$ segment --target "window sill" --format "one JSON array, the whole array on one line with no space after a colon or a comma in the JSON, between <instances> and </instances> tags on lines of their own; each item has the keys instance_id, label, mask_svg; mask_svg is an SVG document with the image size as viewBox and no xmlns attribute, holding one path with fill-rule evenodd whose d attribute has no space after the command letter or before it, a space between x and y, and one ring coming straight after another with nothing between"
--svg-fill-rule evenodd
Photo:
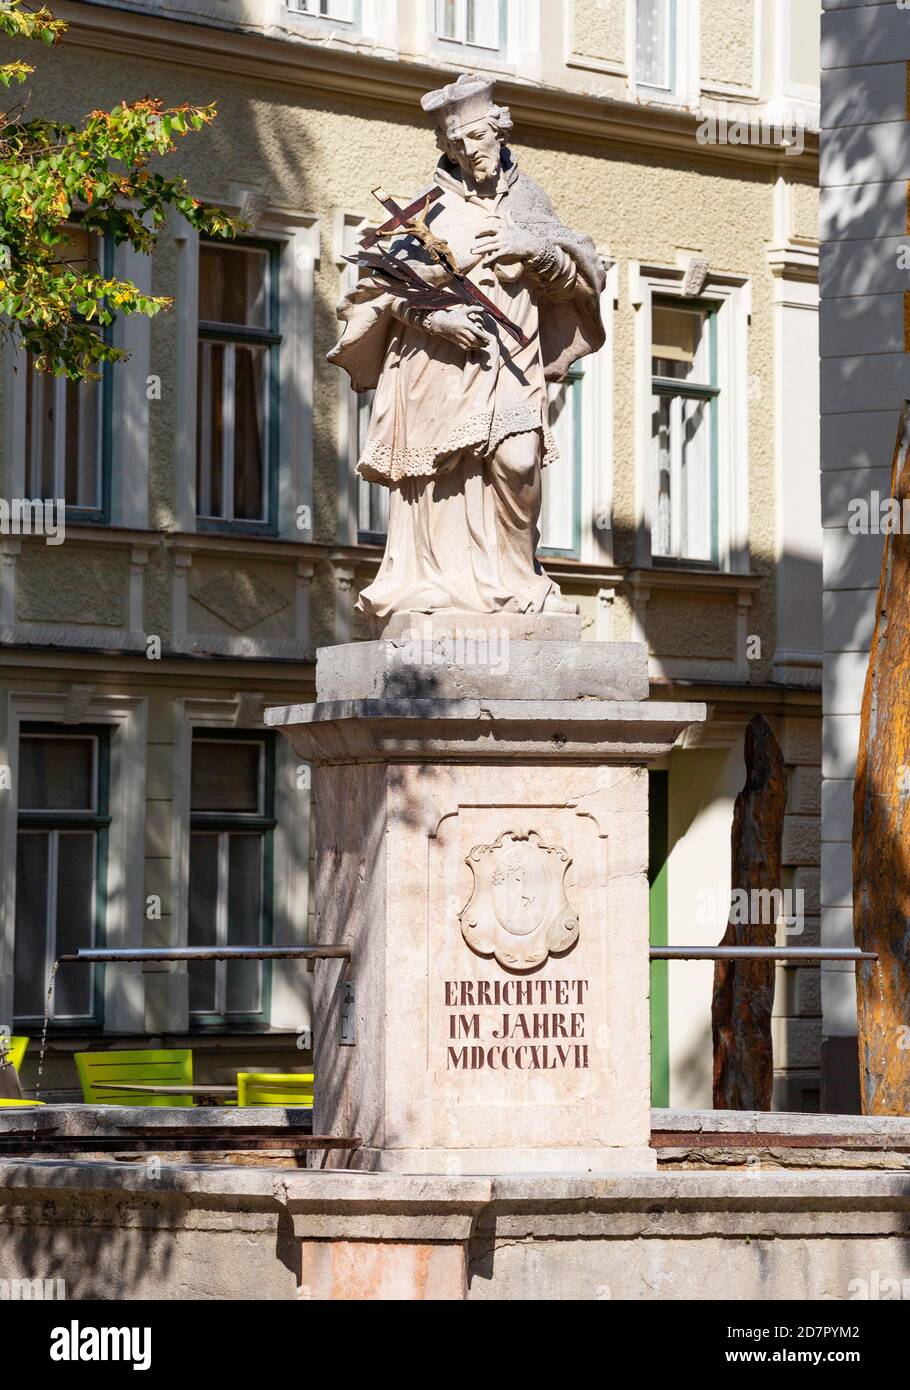
<instances>
[{"instance_id":1,"label":"window sill","mask_svg":"<svg viewBox=\"0 0 910 1390\"><path fill-rule=\"evenodd\" d=\"M694 593L707 591L740 594L756 593L763 581L763 576L750 573L739 574L708 568L694 567L671 562L628 571L624 580L632 589L671 589L678 592Z\"/></svg>"}]
</instances>

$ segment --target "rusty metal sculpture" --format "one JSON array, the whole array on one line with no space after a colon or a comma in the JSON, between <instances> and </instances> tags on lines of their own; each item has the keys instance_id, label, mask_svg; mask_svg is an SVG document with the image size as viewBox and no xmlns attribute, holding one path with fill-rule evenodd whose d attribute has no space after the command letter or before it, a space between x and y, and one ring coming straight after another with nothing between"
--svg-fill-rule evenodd
<instances>
[{"instance_id":1,"label":"rusty metal sculpture","mask_svg":"<svg viewBox=\"0 0 910 1390\"><path fill-rule=\"evenodd\" d=\"M716 1109L769 1110L771 1105L773 1074L771 1026L776 962L772 960L718 960L715 967L712 1007L713 1056L713 1103ZM780 888L783 826L786 801L786 785L783 756L770 725L762 715L755 715L747 727L745 738L746 781L735 802L732 836L732 888L744 890L749 902L772 902L770 895ZM775 946L776 932L774 913L747 913L743 923L741 912L732 909L721 945ZM769 920L752 920L765 915Z\"/></svg>"},{"instance_id":2,"label":"rusty metal sculpture","mask_svg":"<svg viewBox=\"0 0 910 1390\"><path fill-rule=\"evenodd\" d=\"M854 798L853 855L854 938L861 949L878 952L878 962L861 962L856 971L860 1081L863 1113L881 1115L910 1115L910 813L910 537L898 526L886 535L874 632L863 697ZM901 515L910 495L910 402L904 402L892 464L891 497Z\"/></svg>"}]
</instances>

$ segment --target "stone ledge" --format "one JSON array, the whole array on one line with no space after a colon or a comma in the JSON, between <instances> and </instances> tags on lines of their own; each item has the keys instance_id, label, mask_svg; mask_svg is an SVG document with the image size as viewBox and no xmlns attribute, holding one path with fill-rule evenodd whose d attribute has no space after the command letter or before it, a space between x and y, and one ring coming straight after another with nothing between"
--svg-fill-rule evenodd
<instances>
[{"instance_id":1,"label":"stone ledge","mask_svg":"<svg viewBox=\"0 0 910 1390\"><path fill-rule=\"evenodd\" d=\"M595 1208L604 1215L625 1210L649 1216L664 1216L663 1208L748 1212L829 1210L835 1218L849 1210L867 1210L906 1223L910 1207L910 1188L904 1175L884 1172L778 1171L619 1174L603 1178L574 1174L535 1174L495 1176L410 1175L333 1170L249 1169L210 1165L162 1165L159 1178L149 1179L143 1170L111 1161L0 1159L0 1190L6 1197L83 1192L125 1194L159 1202L163 1195L198 1197L202 1206L212 1199L246 1198L277 1201L295 1211L390 1212L421 1207L440 1213L454 1209L527 1209L528 1219L550 1218L560 1206L567 1217Z\"/></svg>"},{"instance_id":2,"label":"stone ledge","mask_svg":"<svg viewBox=\"0 0 910 1390\"><path fill-rule=\"evenodd\" d=\"M497 633L467 627L454 642L434 633L425 636L418 628L411 638L347 644L317 651L317 701L403 700L526 699L537 701L544 690L548 700L647 700L649 692L647 653L644 644L547 640L496 641Z\"/></svg>"},{"instance_id":3,"label":"stone ledge","mask_svg":"<svg viewBox=\"0 0 910 1390\"><path fill-rule=\"evenodd\" d=\"M847 1114L812 1114L789 1112L663 1109L654 1108L651 1112L651 1125L653 1131L679 1131L681 1139L693 1133L749 1133L783 1136L825 1135L835 1137L910 1139L910 1117L878 1116Z\"/></svg>"},{"instance_id":4,"label":"stone ledge","mask_svg":"<svg viewBox=\"0 0 910 1390\"><path fill-rule=\"evenodd\" d=\"M309 1127L312 1111L305 1107L275 1107L240 1108L228 1106L183 1108L157 1107L103 1106L61 1103L44 1105L37 1109L0 1108L0 1136L37 1133L76 1137L130 1134L152 1130L191 1129L203 1137L208 1129L270 1129L303 1132Z\"/></svg>"},{"instance_id":5,"label":"stone ledge","mask_svg":"<svg viewBox=\"0 0 910 1390\"><path fill-rule=\"evenodd\" d=\"M666 754L686 727L706 720L706 705L693 703L590 700L463 700L360 700L271 708L265 714L266 725L283 729L301 757L317 765L363 761L480 760L499 758L567 763L576 760L642 764Z\"/></svg>"}]
</instances>

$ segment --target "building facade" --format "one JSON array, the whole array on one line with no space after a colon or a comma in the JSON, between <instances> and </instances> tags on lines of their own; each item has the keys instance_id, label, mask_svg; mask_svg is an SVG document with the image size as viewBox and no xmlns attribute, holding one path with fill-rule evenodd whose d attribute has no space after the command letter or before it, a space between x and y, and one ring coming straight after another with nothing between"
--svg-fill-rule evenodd
<instances>
[{"instance_id":1,"label":"building facade","mask_svg":"<svg viewBox=\"0 0 910 1390\"><path fill-rule=\"evenodd\" d=\"M903 7L870 3L841 4L826 0L823 16L821 214L822 258L821 367L822 490L824 537L824 743L822 821L822 932L826 946L854 946L852 865L853 797L863 693L874 624L884 541L879 508L890 495L891 468L902 404L910 395L910 337L907 312L908 214L907 72L910 61L910 16ZM829 962L823 972L825 1091L832 1109L856 1106L856 1000L853 973Z\"/></svg>"},{"instance_id":2,"label":"building facade","mask_svg":"<svg viewBox=\"0 0 910 1390\"><path fill-rule=\"evenodd\" d=\"M198 195L239 214L248 229L237 243L210 245L175 219L149 261L105 245L84 250L174 303L155 320L114 323L113 336L132 355L90 388L40 380L6 348L2 368L2 497L66 499L66 537L3 534L0 599L1 869L0 1020L19 1032L40 1031L48 972L57 953L75 946L309 940L309 770L262 727L263 707L313 699L316 648L365 636L354 606L382 557L387 497L354 473L369 406L324 359L339 330L334 309L353 273L345 258L380 211L370 191L379 182L406 200L428 187L438 155L418 97L464 68L493 73L516 122L516 157L552 194L563 221L592 235L607 266L605 347L553 391L551 415L562 458L545 476L540 561L580 605L587 638L647 641L654 696L708 701L708 724L669 757L652 780L652 922L655 942L716 943L727 919L732 801L742 782L742 730L757 710L774 724L789 772L784 881L795 907L780 939L818 941L821 747L821 538L818 472L817 299L818 14L814 0L743 0L734 9L718 0L124 0L121 4L69 3L55 7L70 27L62 48L41 54L31 85L34 111L68 120L151 92L169 104L217 102L218 120L171 156ZM226 1080L239 1065L284 1070L310 1060L309 976L302 965L63 968L52 1001L47 1085L63 1097L75 1091L72 1051L132 1039L191 1044L199 1079ZM710 965L654 966L652 996L655 1104L710 1104ZM819 970L780 968L775 1009L776 1105L817 1109L822 1032Z\"/></svg>"}]
</instances>

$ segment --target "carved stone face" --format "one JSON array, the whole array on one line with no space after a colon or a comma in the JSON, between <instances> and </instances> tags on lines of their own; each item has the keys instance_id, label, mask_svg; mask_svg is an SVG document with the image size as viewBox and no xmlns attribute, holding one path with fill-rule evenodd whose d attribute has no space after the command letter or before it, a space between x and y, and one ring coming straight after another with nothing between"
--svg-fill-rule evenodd
<instances>
[{"instance_id":1,"label":"carved stone face","mask_svg":"<svg viewBox=\"0 0 910 1390\"><path fill-rule=\"evenodd\" d=\"M501 141L495 125L490 119L482 118L461 128L457 133L447 137L447 152L458 164L466 178L478 185L488 184L498 179L501 161Z\"/></svg>"}]
</instances>

